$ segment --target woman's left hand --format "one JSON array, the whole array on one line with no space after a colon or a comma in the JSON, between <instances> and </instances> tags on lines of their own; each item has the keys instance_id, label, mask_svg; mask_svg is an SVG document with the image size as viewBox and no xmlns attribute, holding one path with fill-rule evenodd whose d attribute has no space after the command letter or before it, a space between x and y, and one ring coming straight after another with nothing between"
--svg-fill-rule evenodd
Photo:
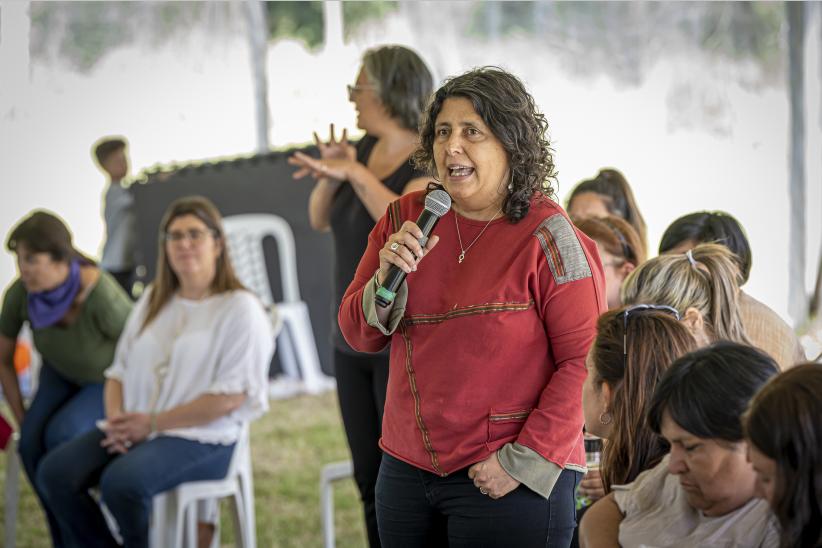
<instances>
[{"instance_id":1,"label":"woman's left hand","mask_svg":"<svg viewBox=\"0 0 822 548\"><path fill-rule=\"evenodd\" d=\"M520 482L511 477L503 468L500 464L496 452L487 459L471 466L468 471L468 477L474 480L474 484L483 494L487 494L491 499L498 499L508 494L519 486Z\"/></svg>"},{"instance_id":2,"label":"woman's left hand","mask_svg":"<svg viewBox=\"0 0 822 548\"><path fill-rule=\"evenodd\" d=\"M107 432L109 436L120 441L127 448L146 439L151 434L151 419L149 414L143 413L125 413L108 419L108 428Z\"/></svg>"}]
</instances>

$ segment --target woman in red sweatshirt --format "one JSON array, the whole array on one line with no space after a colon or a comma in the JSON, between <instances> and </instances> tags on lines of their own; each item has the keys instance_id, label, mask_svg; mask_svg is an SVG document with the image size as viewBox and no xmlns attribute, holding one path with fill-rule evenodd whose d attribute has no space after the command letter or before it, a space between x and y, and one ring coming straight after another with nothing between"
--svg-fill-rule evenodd
<instances>
[{"instance_id":1,"label":"woman in red sweatshirt","mask_svg":"<svg viewBox=\"0 0 822 548\"><path fill-rule=\"evenodd\" d=\"M586 467L582 436L581 388L586 374L584 359L595 333L596 318L605 308L603 274L595 243L575 229L560 206L552 200L553 160L546 134L547 122L518 78L498 68L486 67L450 79L436 92L424 117L416 163L430 171L452 198L452 209L444 215L424 248L418 243L423 234L415 222L423 208L424 192L410 193L393 202L370 234L368 246L338 312L341 331L353 349L375 353L391 343L389 382L380 444L384 454L377 484L377 521L383 546L568 546L574 526L574 488ZM408 273L391 306L377 307L375 295L393 265Z\"/></svg>"}]
</instances>

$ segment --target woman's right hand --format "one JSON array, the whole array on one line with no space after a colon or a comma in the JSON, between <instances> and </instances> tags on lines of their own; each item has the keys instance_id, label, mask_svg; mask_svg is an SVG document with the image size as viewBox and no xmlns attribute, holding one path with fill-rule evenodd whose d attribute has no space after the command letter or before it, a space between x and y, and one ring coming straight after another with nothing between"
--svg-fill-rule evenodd
<instances>
[{"instance_id":1,"label":"woman's right hand","mask_svg":"<svg viewBox=\"0 0 822 548\"><path fill-rule=\"evenodd\" d=\"M424 249L419 243L419 239L424 236L421 230L413 221L406 221L398 232L391 235L379 252L379 269L377 273L377 280L381 285L385 280L392 265L396 266L408 273L416 271L418 263L438 244L439 236L434 235L429 238Z\"/></svg>"}]
</instances>

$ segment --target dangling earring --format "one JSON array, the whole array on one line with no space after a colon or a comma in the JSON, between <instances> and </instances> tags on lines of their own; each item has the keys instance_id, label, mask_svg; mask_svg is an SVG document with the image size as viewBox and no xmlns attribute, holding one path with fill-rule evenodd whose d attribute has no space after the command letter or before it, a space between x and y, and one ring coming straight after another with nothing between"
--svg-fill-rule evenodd
<instances>
[{"instance_id":1,"label":"dangling earring","mask_svg":"<svg viewBox=\"0 0 822 548\"><path fill-rule=\"evenodd\" d=\"M602 412L599 417L599 421L604 425L610 425L613 419L611 414L607 412Z\"/></svg>"},{"instance_id":2,"label":"dangling earring","mask_svg":"<svg viewBox=\"0 0 822 548\"><path fill-rule=\"evenodd\" d=\"M511 192L512 194L514 190L513 177L513 171L511 171L511 174L509 183L507 186L507 188L510 195Z\"/></svg>"}]
</instances>

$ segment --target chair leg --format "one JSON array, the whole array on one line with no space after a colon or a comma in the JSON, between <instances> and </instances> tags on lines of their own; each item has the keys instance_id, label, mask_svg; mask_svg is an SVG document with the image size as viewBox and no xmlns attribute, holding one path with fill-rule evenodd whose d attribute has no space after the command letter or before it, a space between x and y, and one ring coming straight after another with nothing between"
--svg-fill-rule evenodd
<instances>
[{"instance_id":1,"label":"chair leg","mask_svg":"<svg viewBox=\"0 0 822 548\"><path fill-rule=\"evenodd\" d=\"M294 336L295 345L301 374L308 393L320 393L323 389L323 378L307 306L302 301L296 311L297 316L289 326Z\"/></svg>"},{"instance_id":2,"label":"chair leg","mask_svg":"<svg viewBox=\"0 0 822 548\"><path fill-rule=\"evenodd\" d=\"M244 522L246 533L247 544L248 548L256 548L256 525L254 501L254 497L253 478L250 469L240 475L240 492L244 509Z\"/></svg>"},{"instance_id":3,"label":"chair leg","mask_svg":"<svg viewBox=\"0 0 822 548\"><path fill-rule=\"evenodd\" d=\"M323 532L324 544L324 548L335 548L334 520L334 514L333 497L332 482L322 476L320 485L321 511L321 520Z\"/></svg>"},{"instance_id":4,"label":"chair leg","mask_svg":"<svg viewBox=\"0 0 822 548\"><path fill-rule=\"evenodd\" d=\"M185 518L185 541L187 548L197 548L198 544L198 526L197 505L196 501L189 501L184 514Z\"/></svg>"},{"instance_id":5,"label":"chair leg","mask_svg":"<svg viewBox=\"0 0 822 548\"><path fill-rule=\"evenodd\" d=\"M5 528L4 541L4 545L10 548L14 548L16 541L16 527L19 493L20 464L19 457L17 453L17 444L18 434L14 432L6 449L6 462L5 495L4 499L5 507L5 517L4 524Z\"/></svg>"},{"instance_id":6,"label":"chair leg","mask_svg":"<svg viewBox=\"0 0 822 548\"><path fill-rule=\"evenodd\" d=\"M294 340L293 330L290 330L286 322L283 326L277 339L277 353L284 373L286 377L296 380L300 380L300 373Z\"/></svg>"}]
</instances>

